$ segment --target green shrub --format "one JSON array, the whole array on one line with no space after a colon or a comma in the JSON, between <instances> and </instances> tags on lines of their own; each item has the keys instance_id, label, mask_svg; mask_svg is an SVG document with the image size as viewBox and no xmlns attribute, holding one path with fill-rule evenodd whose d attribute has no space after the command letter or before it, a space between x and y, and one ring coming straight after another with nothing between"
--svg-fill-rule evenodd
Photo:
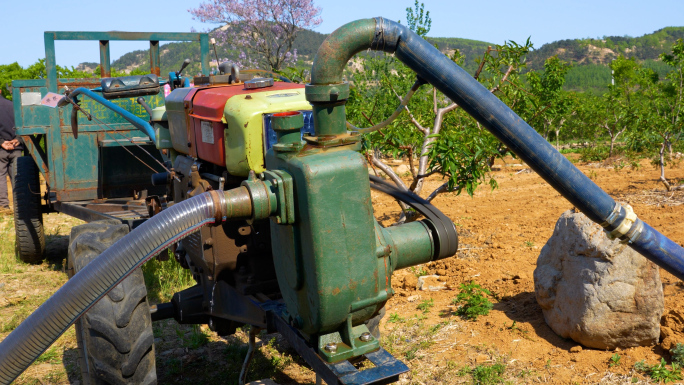
<instances>
[{"instance_id":1,"label":"green shrub","mask_svg":"<svg viewBox=\"0 0 684 385\"><path fill-rule=\"evenodd\" d=\"M593 147L587 147L579 150L580 156L580 161L585 162L597 162L602 161L608 158L610 148L607 146L595 146Z\"/></svg>"},{"instance_id":2,"label":"green shrub","mask_svg":"<svg viewBox=\"0 0 684 385\"><path fill-rule=\"evenodd\" d=\"M670 352L672 356L672 362L675 363L680 366L684 366L684 344L680 343L677 343L675 347L670 350Z\"/></svg>"},{"instance_id":3,"label":"green shrub","mask_svg":"<svg viewBox=\"0 0 684 385\"><path fill-rule=\"evenodd\" d=\"M481 315L487 315L493 307L492 302L486 297L491 295L490 291L472 281L468 284L460 284L460 292L453 301L454 305L460 305L456 312L459 315L472 320L476 320Z\"/></svg>"}]
</instances>

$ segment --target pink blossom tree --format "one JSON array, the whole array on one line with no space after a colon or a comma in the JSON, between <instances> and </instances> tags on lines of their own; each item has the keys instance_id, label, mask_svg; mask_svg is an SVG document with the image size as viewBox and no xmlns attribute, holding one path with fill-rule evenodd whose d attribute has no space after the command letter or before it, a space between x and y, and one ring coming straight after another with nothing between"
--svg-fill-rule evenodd
<instances>
[{"instance_id":1,"label":"pink blossom tree","mask_svg":"<svg viewBox=\"0 0 684 385\"><path fill-rule=\"evenodd\" d=\"M269 70L278 70L285 64L296 58L296 51L291 50L298 30L318 26L322 20L320 16L321 8L315 6L313 0L209 0L200 4L198 8L188 10L192 15L194 19L209 23L218 23L227 25L225 37L233 41L226 41L233 46L245 49Z\"/></svg>"}]
</instances>

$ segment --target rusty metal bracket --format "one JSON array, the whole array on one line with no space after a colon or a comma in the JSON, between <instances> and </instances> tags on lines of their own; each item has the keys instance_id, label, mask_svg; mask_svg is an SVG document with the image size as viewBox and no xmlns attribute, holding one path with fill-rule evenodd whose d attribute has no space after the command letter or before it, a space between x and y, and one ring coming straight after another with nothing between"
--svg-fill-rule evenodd
<instances>
[{"instance_id":1,"label":"rusty metal bracket","mask_svg":"<svg viewBox=\"0 0 684 385\"><path fill-rule=\"evenodd\" d=\"M328 385L375 385L392 383L399 380L399 375L410 370L404 363L398 360L382 348L362 356L373 363L375 367L361 371L357 370L353 364L346 360L332 364L324 362L292 326L288 324L274 311L268 311L269 326L273 326L291 345L297 352Z\"/></svg>"}]
</instances>

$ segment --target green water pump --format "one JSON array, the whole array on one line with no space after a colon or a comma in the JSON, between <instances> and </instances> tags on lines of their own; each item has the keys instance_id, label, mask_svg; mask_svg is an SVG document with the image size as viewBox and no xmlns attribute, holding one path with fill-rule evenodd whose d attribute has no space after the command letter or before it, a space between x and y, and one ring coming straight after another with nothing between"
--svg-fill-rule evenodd
<instances>
[{"instance_id":1,"label":"green water pump","mask_svg":"<svg viewBox=\"0 0 684 385\"><path fill-rule=\"evenodd\" d=\"M352 132L339 135L301 136L303 115L297 111L273 115L271 122L279 141L266 155L266 170L259 179L253 174L244 184L252 196L255 219L270 217L274 260L280 289L288 311L282 316L317 348L320 356L329 362L335 362L379 349L379 343L363 322L376 315L392 295L391 274L395 270L450 256L456 252L457 238L453 223L443 216L438 219L430 218L386 228L379 225L373 214L367 164L360 150L360 137ZM427 203L414 195L406 201L420 206ZM451 231L438 231L439 225Z\"/></svg>"}]
</instances>

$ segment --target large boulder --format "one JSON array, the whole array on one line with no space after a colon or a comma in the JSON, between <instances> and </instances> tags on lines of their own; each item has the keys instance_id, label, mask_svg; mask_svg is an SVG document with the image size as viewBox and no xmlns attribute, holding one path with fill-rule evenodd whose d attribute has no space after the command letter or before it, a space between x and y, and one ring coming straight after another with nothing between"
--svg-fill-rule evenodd
<instances>
[{"instance_id":1,"label":"large boulder","mask_svg":"<svg viewBox=\"0 0 684 385\"><path fill-rule=\"evenodd\" d=\"M608 239L602 228L581 213L570 210L562 214L556 224L553 234L541 251L534 274L535 292L537 301L541 307L547 324L560 336L571 339L587 347L606 349L653 345L658 343L660 332L660 319L664 309L662 288L658 267L626 245Z\"/></svg>"}]
</instances>

